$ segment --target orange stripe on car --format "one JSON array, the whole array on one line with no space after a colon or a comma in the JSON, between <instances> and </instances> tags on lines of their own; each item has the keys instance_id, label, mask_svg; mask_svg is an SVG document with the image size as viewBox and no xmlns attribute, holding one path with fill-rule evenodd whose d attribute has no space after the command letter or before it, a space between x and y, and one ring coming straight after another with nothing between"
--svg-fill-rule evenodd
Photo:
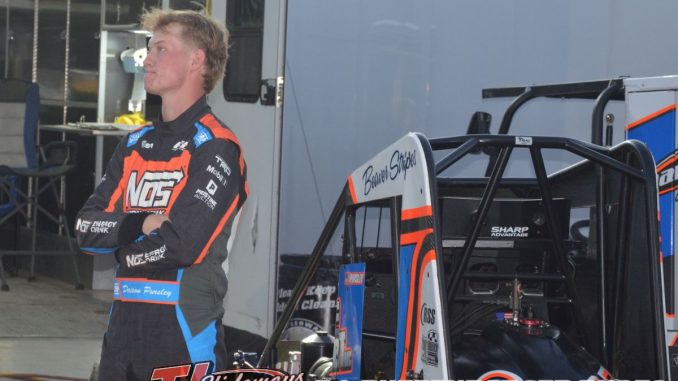
<instances>
[{"instance_id":1,"label":"orange stripe on car","mask_svg":"<svg viewBox=\"0 0 678 381\"><path fill-rule=\"evenodd\" d=\"M415 244L415 248L413 253L412 264L416 264L419 256L424 239L427 235L432 233L434 229L430 228L416 232L401 234L400 238L401 246ZM412 368L408 361L412 339L409 327L405 327L405 339L402 365L403 363L400 379L407 379L406 374L407 370ZM415 286L416 273L410 273L410 296L407 307L406 322L411 322L412 316L419 312L413 312L416 306L414 306L414 300L411 296ZM415 342L417 341L415 337Z\"/></svg>"},{"instance_id":2,"label":"orange stripe on car","mask_svg":"<svg viewBox=\"0 0 678 381\"><path fill-rule=\"evenodd\" d=\"M670 345L671 346L675 346L678 341L678 334L675 334Z\"/></svg>"},{"instance_id":3,"label":"orange stripe on car","mask_svg":"<svg viewBox=\"0 0 678 381\"><path fill-rule=\"evenodd\" d=\"M678 185L676 186L674 186L668 189L665 189L661 191L657 194L662 195L669 193L677 189L678 189Z\"/></svg>"},{"instance_id":4,"label":"orange stripe on car","mask_svg":"<svg viewBox=\"0 0 678 381\"><path fill-rule=\"evenodd\" d=\"M432 208L429 204L421 207L403 210L401 219L402 221L424 217L432 215Z\"/></svg>"},{"instance_id":5,"label":"orange stripe on car","mask_svg":"<svg viewBox=\"0 0 678 381\"><path fill-rule=\"evenodd\" d=\"M674 154L663 161L657 165L656 172L658 173L667 167L673 165L678 159L678 154Z\"/></svg>"},{"instance_id":6,"label":"orange stripe on car","mask_svg":"<svg viewBox=\"0 0 678 381\"><path fill-rule=\"evenodd\" d=\"M427 264L436 259L436 255L434 250L429 250L425 255L420 269L419 270L419 283L417 289L419 305L417 305L416 312L416 320L414 320L416 326L413 343L414 344L413 353L416 355L413 357L414 361L409 367L409 369L417 369L417 354L419 353L420 331L421 311L422 299L423 281L425 278L424 274Z\"/></svg>"},{"instance_id":7,"label":"orange stripe on car","mask_svg":"<svg viewBox=\"0 0 678 381\"><path fill-rule=\"evenodd\" d=\"M352 180L352 176L349 175L348 178L348 186L350 194L353 204L357 204L357 198L355 192L355 188Z\"/></svg>"},{"instance_id":8,"label":"orange stripe on car","mask_svg":"<svg viewBox=\"0 0 678 381\"><path fill-rule=\"evenodd\" d=\"M516 377L507 373L500 371L496 371L488 373L487 373L477 380L479 381L500 380L514 380L517 378Z\"/></svg>"},{"instance_id":9,"label":"orange stripe on car","mask_svg":"<svg viewBox=\"0 0 678 381\"><path fill-rule=\"evenodd\" d=\"M676 104L672 104L656 111L629 124L625 128L625 130L628 131L643 124L664 114L676 109Z\"/></svg>"},{"instance_id":10,"label":"orange stripe on car","mask_svg":"<svg viewBox=\"0 0 678 381\"><path fill-rule=\"evenodd\" d=\"M413 369L409 361L409 356L412 339L411 334L411 330L409 325L407 325L405 329L405 336L404 349L403 354L404 358L402 362L402 371L400 379L406 379L407 377L406 373L408 369ZM414 273L410 273L410 297L408 301L407 315L406 316L405 324L408 324L407 322L412 322L412 315L417 312L413 312L414 308L414 301L411 296L415 286L415 277ZM419 246L418 244L413 255L412 263L414 263L417 259L419 251ZM416 355L416 352L413 353Z\"/></svg>"}]
</instances>

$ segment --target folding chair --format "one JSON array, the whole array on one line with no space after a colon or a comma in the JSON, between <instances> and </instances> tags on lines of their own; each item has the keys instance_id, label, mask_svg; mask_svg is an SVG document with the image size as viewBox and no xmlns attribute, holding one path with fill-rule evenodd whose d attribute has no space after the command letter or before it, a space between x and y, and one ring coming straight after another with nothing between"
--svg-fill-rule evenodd
<instances>
[{"instance_id":1,"label":"folding chair","mask_svg":"<svg viewBox=\"0 0 678 381\"><path fill-rule=\"evenodd\" d=\"M40 102L38 84L14 79L0 79L0 193L5 193L3 200L7 200L4 204L0 204L0 225L16 216L21 216L30 228L32 233L30 249L0 250L0 288L4 291L9 290L1 257L8 255L31 255L30 280L35 278L35 255L71 255L75 273L77 290L83 288L78 270L76 256L78 252L75 247L63 205L58 194L56 184L62 177L74 170L77 147L74 142L51 142L41 147L35 143L38 131ZM38 214L42 214L57 225L65 234L69 250L53 250L39 249L37 244L38 222ZM37 202L41 195L47 191L51 192L57 210L55 214ZM28 183L24 191L20 183Z\"/></svg>"}]
</instances>

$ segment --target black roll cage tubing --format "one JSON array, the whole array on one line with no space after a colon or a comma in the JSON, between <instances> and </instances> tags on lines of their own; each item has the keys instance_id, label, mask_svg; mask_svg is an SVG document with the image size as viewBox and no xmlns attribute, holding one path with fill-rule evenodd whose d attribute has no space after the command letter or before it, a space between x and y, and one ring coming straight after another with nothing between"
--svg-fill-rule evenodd
<instances>
[{"instance_id":1,"label":"black roll cage tubing","mask_svg":"<svg viewBox=\"0 0 678 381\"><path fill-rule=\"evenodd\" d=\"M605 80L529 86L518 87L490 88L482 90L482 98L516 97L506 110L502 119L498 134L507 135L514 116L518 109L530 100L540 97L557 98L596 99L592 115L592 128L591 143L598 145L604 145L603 113L607 104L610 100L625 100L623 77L613 79Z\"/></svg>"},{"instance_id":2,"label":"black roll cage tubing","mask_svg":"<svg viewBox=\"0 0 678 381\"><path fill-rule=\"evenodd\" d=\"M529 149L545 211L546 221L554 246L560 269L564 272L566 288L572 300L572 305L576 306L578 297L574 285L574 280L566 261L565 251L552 201L551 192L541 153L541 149L562 149L573 153L598 165L600 169L614 170L623 174L624 184L622 188L621 200L625 200L629 197L628 184L630 180L640 181L645 184L645 192L652 192L655 185L654 163L649 153L639 147L641 143L637 141L626 141L612 149L565 138L533 137L530 146L517 145L516 136L500 135L470 135L453 138L430 139L430 143L434 151L438 150L458 148L436 163L436 171L438 175L466 155L473 152L477 152L479 147L494 147L499 149L498 159L493 165L478 207L478 216L464 245L459 265L455 268L452 278L448 280L448 302L453 298L460 283L483 224L489 210L489 206L499 185L501 178L512 149L521 147ZM637 157L643 170L634 168L609 156L613 150L624 150L627 162L633 156ZM588 339L581 330L583 318L579 309L573 307L575 324L578 328L581 342L588 345ZM598 289L598 296L601 301L601 320L606 320L607 303L603 297L606 293L602 279ZM607 361L610 356L607 336L604 331L599 346ZM656 291L652 297L653 308L662 307L661 294ZM596 194L596 211L603 211L600 194ZM660 279L660 275L656 266L652 266L653 279ZM652 240L650 253L656 253L658 249L657 243ZM662 327L661 317L655 320L655 327ZM620 212L620 217L625 217L627 213L625 205ZM647 210L651 211L657 208L648 201ZM619 241L617 245L618 253L625 246ZM627 223L620 223L619 229L628 229ZM662 329L657 329L655 333L663 338ZM656 224L656 219L648 215L648 220ZM661 354L664 346L660 345L657 349ZM601 190L597 185L597 193ZM602 225L602 219L597 222ZM663 365L659 369L666 369ZM603 329L605 323L601 322Z\"/></svg>"},{"instance_id":3,"label":"black roll cage tubing","mask_svg":"<svg viewBox=\"0 0 678 381\"><path fill-rule=\"evenodd\" d=\"M595 99L592 115L591 134L591 140L592 144L610 146L612 142L612 130L610 125L606 132L603 127L603 117L605 108L610 100L625 100L625 89L622 77L616 79L519 87L495 88L483 89L481 98L516 97L506 110L502 119L498 134L507 135L514 116L518 109L530 100L540 97L557 98ZM601 290L601 300L605 305L605 281L603 268L604 260L607 253L604 237L607 228L603 222L603 209L597 209L595 217L599 223L599 227L596 231L597 237L597 251L601 259L599 286ZM612 356L606 345L607 323L606 315L607 311L603 309L599 327L603 337L600 350L608 357ZM603 180L605 174L602 166L598 171L599 182L596 186L597 204L602 205L606 204ZM484 176L488 176L497 159L496 153L492 153Z\"/></svg>"}]
</instances>

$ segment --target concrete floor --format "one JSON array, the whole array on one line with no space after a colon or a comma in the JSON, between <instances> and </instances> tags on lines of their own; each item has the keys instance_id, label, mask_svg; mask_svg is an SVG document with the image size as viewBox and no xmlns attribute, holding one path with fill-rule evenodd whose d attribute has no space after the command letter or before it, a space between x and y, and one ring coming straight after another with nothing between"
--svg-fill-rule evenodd
<instances>
[{"instance_id":1,"label":"concrete floor","mask_svg":"<svg viewBox=\"0 0 678 381\"><path fill-rule=\"evenodd\" d=\"M89 380L94 364L99 360L101 341L107 325L108 313L112 298L111 291L76 291L73 285L43 277L34 282L28 282L26 278L15 277L7 279L11 291L0 293L0 380ZM25 374L44 375L39 378L30 378Z\"/></svg>"}]
</instances>

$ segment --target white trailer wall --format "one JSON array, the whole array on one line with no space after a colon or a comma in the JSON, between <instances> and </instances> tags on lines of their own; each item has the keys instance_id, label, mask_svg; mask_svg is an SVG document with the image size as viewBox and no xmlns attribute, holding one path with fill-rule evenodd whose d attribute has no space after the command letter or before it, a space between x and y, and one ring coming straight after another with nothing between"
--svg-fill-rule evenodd
<instances>
[{"instance_id":1,"label":"white trailer wall","mask_svg":"<svg viewBox=\"0 0 678 381\"><path fill-rule=\"evenodd\" d=\"M492 132L496 132L503 113L511 99L481 100L481 88L517 86L604 79L627 75L636 77L674 74L678 72L678 44L677 1L596 1L578 0L566 1L522 0L508 1L470 0L466 1L348 0L337 1L290 0L288 6L279 238L279 254L306 254L310 252L350 171L408 131L420 131L430 137L464 134L472 111L483 110L493 114ZM565 136L590 141L592 102L583 100L532 100L517 113L510 134ZM616 115L615 143L623 137L624 106L613 102L606 110ZM554 158L550 165L561 165L560 158Z\"/></svg>"}]
</instances>

